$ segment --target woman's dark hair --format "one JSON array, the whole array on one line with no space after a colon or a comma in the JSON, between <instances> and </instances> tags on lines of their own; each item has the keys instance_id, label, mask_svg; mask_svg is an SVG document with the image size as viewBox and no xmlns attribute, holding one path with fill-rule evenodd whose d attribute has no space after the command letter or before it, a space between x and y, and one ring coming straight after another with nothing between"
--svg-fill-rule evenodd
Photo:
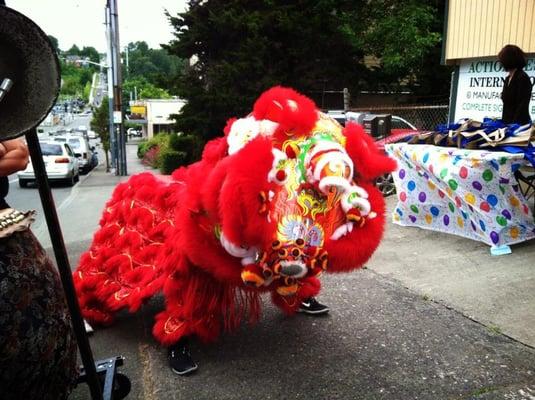
<instances>
[{"instance_id":1,"label":"woman's dark hair","mask_svg":"<svg viewBox=\"0 0 535 400\"><path fill-rule=\"evenodd\" d=\"M498 59L506 71L509 71L515 69L523 69L526 65L526 60L525 53L518 46L514 45L505 45L500 51L498 55Z\"/></svg>"}]
</instances>

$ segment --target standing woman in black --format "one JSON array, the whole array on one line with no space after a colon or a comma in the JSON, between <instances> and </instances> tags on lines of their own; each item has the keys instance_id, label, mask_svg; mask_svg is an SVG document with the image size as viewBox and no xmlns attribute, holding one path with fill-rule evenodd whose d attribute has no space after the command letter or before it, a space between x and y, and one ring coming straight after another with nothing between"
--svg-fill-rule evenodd
<instances>
[{"instance_id":1,"label":"standing woman in black","mask_svg":"<svg viewBox=\"0 0 535 400\"><path fill-rule=\"evenodd\" d=\"M529 112L529 107L532 91L532 84L529 77L523 69L526 65L526 60L524 52L518 46L512 45L507 45L498 53L498 58L508 75L506 78L501 96L503 103L502 121L506 124L516 123L523 125L530 123L531 119Z\"/></svg>"},{"instance_id":2,"label":"standing woman in black","mask_svg":"<svg viewBox=\"0 0 535 400\"><path fill-rule=\"evenodd\" d=\"M0 142L0 399L49 400L62 400L66 399L77 377L76 364L76 344L67 307L58 274L42 247L29 229L29 218L9 207L5 199L9 189L8 176L16 171L24 169L28 162L28 151L25 144L19 139Z\"/></svg>"}]
</instances>

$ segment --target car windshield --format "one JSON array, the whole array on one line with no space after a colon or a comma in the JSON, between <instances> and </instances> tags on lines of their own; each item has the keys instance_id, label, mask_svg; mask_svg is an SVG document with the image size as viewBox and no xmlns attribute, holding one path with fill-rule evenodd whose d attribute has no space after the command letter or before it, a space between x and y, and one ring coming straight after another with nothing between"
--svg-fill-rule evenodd
<instances>
[{"instance_id":1,"label":"car windshield","mask_svg":"<svg viewBox=\"0 0 535 400\"><path fill-rule=\"evenodd\" d=\"M62 149L60 144L41 143L40 145L42 153L43 156L62 155Z\"/></svg>"},{"instance_id":2,"label":"car windshield","mask_svg":"<svg viewBox=\"0 0 535 400\"><path fill-rule=\"evenodd\" d=\"M80 139L76 139L77 138L73 139L69 139L68 144L74 149L79 149L80 147Z\"/></svg>"},{"instance_id":3,"label":"car windshield","mask_svg":"<svg viewBox=\"0 0 535 400\"><path fill-rule=\"evenodd\" d=\"M335 120L343 126L345 126L346 121L345 117L333 117Z\"/></svg>"}]
</instances>

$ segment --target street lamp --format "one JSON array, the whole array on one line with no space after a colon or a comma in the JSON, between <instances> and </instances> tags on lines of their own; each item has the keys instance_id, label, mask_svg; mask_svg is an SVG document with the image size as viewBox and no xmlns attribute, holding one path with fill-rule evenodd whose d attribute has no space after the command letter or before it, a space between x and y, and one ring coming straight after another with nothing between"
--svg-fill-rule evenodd
<instances>
[{"instance_id":1,"label":"street lamp","mask_svg":"<svg viewBox=\"0 0 535 400\"><path fill-rule=\"evenodd\" d=\"M111 159L113 168L117 168L117 140L115 132L114 117L114 109L113 86L113 66L106 63L100 63L94 62L90 60L84 59L77 59L76 62L87 63L99 66L102 69L107 69L107 82L108 86L107 90L108 98L109 128L110 136L110 148L112 155Z\"/></svg>"}]
</instances>

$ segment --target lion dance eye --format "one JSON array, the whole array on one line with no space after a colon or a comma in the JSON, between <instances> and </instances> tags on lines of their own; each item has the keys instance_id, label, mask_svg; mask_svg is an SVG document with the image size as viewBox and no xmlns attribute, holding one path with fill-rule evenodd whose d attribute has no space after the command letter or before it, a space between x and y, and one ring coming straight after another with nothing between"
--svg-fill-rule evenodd
<instances>
[{"instance_id":1,"label":"lion dance eye","mask_svg":"<svg viewBox=\"0 0 535 400\"><path fill-rule=\"evenodd\" d=\"M295 244L299 247L303 247L305 243L304 239L300 238L298 238L297 240L296 238Z\"/></svg>"},{"instance_id":2,"label":"lion dance eye","mask_svg":"<svg viewBox=\"0 0 535 400\"><path fill-rule=\"evenodd\" d=\"M277 249L281 248L282 244L279 240L275 240L272 244L272 249L275 250L279 250Z\"/></svg>"}]
</instances>

